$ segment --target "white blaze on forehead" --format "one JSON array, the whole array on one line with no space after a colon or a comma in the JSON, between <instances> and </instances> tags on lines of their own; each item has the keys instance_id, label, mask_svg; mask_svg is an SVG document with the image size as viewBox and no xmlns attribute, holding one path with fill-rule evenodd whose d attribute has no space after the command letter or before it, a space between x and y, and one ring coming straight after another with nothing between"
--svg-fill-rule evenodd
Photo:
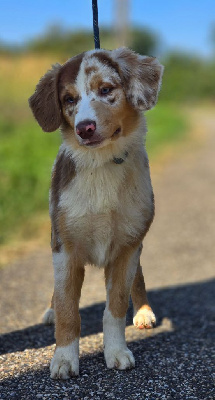
<instances>
[{"instance_id":1,"label":"white blaze on forehead","mask_svg":"<svg viewBox=\"0 0 215 400\"><path fill-rule=\"evenodd\" d=\"M86 62L83 60L80 66L80 68L77 76L76 79L75 83L79 92L86 92L87 74L86 76L85 70L86 66Z\"/></svg>"},{"instance_id":2,"label":"white blaze on forehead","mask_svg":"<svg viewBox=\"0 0 215 400\"><path fill-rule=\"evenodd\" d=\"M96 122L96 115L94 110L91 105L92 95L91 93L87 94L87 75L85 72L86 63L83 61L81 65L80 70L77 76L75 84L76 84L77 89L80 94L80 99L77 113L75 117L75 125L76 127L79 122L86 120L92 120Z\"/></svg>"},{"instance_id":3,"label":"white blaze on forehead","mask_svg":"<svg viewBox=\"0 0 215 400\"><path fill-rule=\"evenodd\" d=\"M88 95L84 92L82 92L80 98L81 96L81 99L79 103L78 111L75 117L75 125L76 127L78 123L83 121L86 120L91 120L96 122L96 115L94 110L91 105L92 96Z\"/></svg>"}]
</instances>

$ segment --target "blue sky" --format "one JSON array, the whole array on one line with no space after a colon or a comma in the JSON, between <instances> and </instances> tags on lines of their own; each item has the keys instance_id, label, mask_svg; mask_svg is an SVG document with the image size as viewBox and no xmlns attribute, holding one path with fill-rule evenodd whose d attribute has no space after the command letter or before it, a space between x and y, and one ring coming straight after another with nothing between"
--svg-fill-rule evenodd
<instances>
[{"instance_id":1,"label":"blue sky","mask_svg":"<svg viewBox=\"0 0 215 400\"><path fill-rule=\"evenodd\" d=\"M215 0L156 0L152 1L136 0L130 0L130 24L147 27L156 32L162 40L164 45L168 48L176 50L183 50L205 56L211 55L212 50L212 46L210 42L210 33L212 24L215 24ZM55 23L59 23L66 28L70 28L74 29L85 28L91 29L92 25L91 0L7 0L0 0L0 41L19 44L42 33L49 26ZM114 19L114 0L98 0L99 12L99 21L100 25L112 26Z\"/></svg>"}]
</instances>

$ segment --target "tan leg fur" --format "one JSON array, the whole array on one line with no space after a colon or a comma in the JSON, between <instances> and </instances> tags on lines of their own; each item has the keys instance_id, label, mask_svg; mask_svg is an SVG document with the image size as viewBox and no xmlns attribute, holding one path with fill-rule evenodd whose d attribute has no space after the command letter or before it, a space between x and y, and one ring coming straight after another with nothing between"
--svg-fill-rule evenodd
<instances>
[{"instance_id":1,"label":"tan leg fur","mask_svg":"<svg viewBox=\"0 0 215 400\"><path fill-rule=\"evenodd\" d=\"M71 375L78 375L79 371L79 340L81 324L79 312L79 303L84 276L84 266L75 252L69 254L62 250L61 253L55 254L53 256L55 275L54 303L55 319L56 350L51 365L51 377L54 378L68 379Z\"/></svg>"},{"instance_id":2,"label":"tan leg fur","mask_svg":"<svg viewBox=\"0 0 215 400\"><path fill-rule=\"evenodd\" d=\"M133 304L134 312L134 317L133 322L136 327L140 329L145 329L143 328L149 329L153 327L153 326L156 322L156 318L149 304L146 292L144 278L140 264L139 264L137 268L136 274L133 283L131 291L131 295Z\"/></svg>"}]
</instances>

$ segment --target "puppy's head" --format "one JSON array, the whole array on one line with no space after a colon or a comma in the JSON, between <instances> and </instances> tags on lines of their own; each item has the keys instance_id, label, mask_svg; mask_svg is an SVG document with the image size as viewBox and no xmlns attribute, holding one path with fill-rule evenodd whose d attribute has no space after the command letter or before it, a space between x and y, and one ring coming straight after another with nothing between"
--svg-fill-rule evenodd
<instances>
[{"instance_id":1,"label":"puppy's head","mask_svg":"<svg viewBox=\"0 0 215 400\"><path fill-rule=\"evenodd\" d=\"M135 130L139 122L140 111L152 108L156 103L162 76L163 68L155 58L141 56L126 48L122 48L113 51L97 50L84 53L70 59L63 65L57 64L42 77L36 88L35 92L28 101L35 117L43 130L48 132L53 131L61 126L62 133L66 140L87 147L102 147L122 136L126 136Z\"/></svg>"}]
</instances>

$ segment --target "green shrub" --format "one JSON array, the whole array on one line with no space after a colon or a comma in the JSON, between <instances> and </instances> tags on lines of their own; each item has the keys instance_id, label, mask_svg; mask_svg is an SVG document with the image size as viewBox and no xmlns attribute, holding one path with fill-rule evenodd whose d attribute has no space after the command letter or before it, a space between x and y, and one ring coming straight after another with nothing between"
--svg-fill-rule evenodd
<instances>
[{"instance_id":1,"label":"green shrub","mask_svg":"<svg viewBox=\"0 0 215 400\"><path fill-rule=\"evenodd\" d=\"M10 235L15 233L34 215L48 209L48 192L52 163L57 153L60 141L58 133L50 134L44 134L33 119L30 121L22 122L0 119L0 138L1 142L0 151L0 224L1 228L0 235L0 243L3 243Z\"/></svg>"}]
</instances>

